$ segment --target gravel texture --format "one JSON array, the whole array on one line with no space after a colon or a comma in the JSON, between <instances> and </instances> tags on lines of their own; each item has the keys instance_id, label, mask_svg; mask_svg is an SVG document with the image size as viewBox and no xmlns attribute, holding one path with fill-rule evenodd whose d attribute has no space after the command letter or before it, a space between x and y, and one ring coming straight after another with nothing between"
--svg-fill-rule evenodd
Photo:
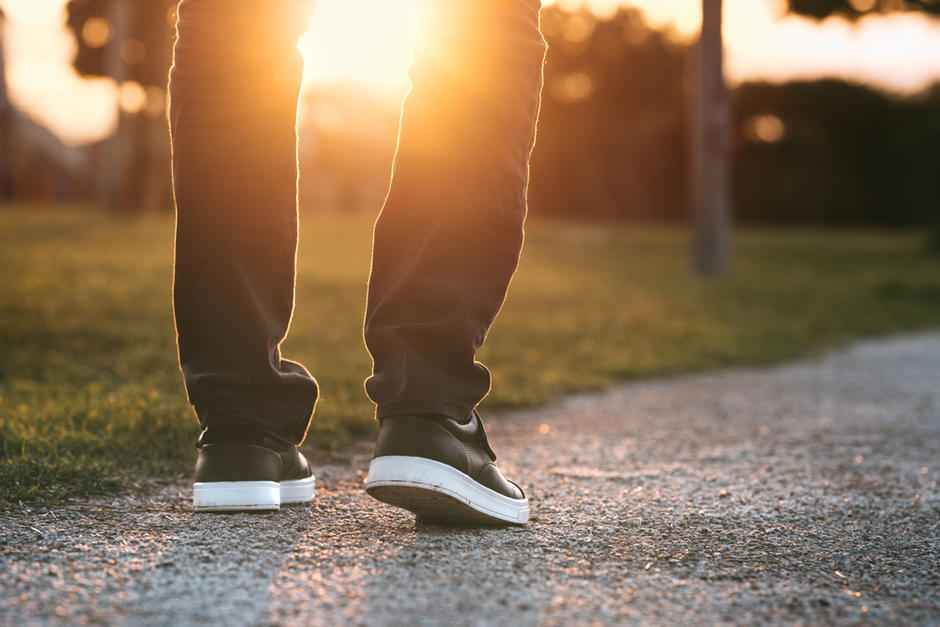
<instances>
[{"instance_id":1,"label":"gravel texture","mask_svg":"<svg viewBox=\"0 0 940 627\"><path fill-rule=\"evenodd\" d=\"M550 407L490 417L487 424L505 472L529 487L534 517L527 527L496 530L416 526L411 516L368 499L361 490L369 447L317 464L317 502L271 514L195 515L189 511L190 486L156 483L132 495L52 507L24 507L0 512L0 619L4 624L75 622L146 624L204 623L245 624L520 624L778 622L940 623L940 492L940 333L860 344L805 363L760 370L742 370L628 384L600 394L572 397Z\"/></svg>"}]
</instances>

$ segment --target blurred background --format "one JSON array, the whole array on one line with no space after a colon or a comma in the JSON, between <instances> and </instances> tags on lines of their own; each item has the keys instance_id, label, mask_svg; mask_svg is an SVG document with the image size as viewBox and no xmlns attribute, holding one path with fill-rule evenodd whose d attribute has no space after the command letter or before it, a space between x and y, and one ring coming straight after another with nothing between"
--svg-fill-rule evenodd
<instances>
[{"instance_id":1,"label":"blurred background","mask_svg":"<svg viewBox=\"0 0 940 627\"><path fill-rule=\"evenodd\" d=\"M743 223L914 225L929 223L940 205L940 40L940 3L924 0L726 0L724 10L725 73L730 87L730 186L734 220ZM164 92L175 19L175 1L65 0L4 0L3 36L4 87L0 87L4 149L0 169L0 201L98 203L120 212L171 210ZM689 173L694 99L694 45L700 24L701 0L549 2L542 23L550 49L539 141L533 162L531 212L582 218L679 222L689 216ZM410 0L321 0L319 11L301 45L307 63L306 88L301 109L303 208L310 211L375 211L385 191L401 98L406 90L416 14Z\"/></svg>"},{"instance_id":2,"label":"blurred background","mask_svg":"<svg viewBox=\"0 0 940 627\"><path fill-rule=\"evenodd\" d=\"M495 373L487 408L527 405L626 379L793 359L865 336L940 327L940 0L560 0L545 3L541 20L549 49L539 135L532 162L526 249L508 301L480 357ZM0 486L19 499L86 493L152 472L189 473L195 425L177 370L170 297L173 231L165 89L176 17L174 0L0 0L0 358ZM324 390L307 446L333 448L372 432L372 410L361 389L370 367L360 331L372 225L385 194L420 11L412 0L319 0L319 9L300 45L307 64L300 110L301 231L296 310L284 355L305 362Z\"/></svg>"}]
</instances>

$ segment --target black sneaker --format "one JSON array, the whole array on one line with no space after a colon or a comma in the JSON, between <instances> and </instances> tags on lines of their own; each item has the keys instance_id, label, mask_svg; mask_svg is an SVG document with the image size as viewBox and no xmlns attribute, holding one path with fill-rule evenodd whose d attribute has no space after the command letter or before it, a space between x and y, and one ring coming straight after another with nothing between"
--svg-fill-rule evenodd
<instances>
[{"instance_id":1,"label":"black sneaker","mask_svg":"<svg viewBox=\"0 0 940 627\"><path fill-rule=\"evenodd\" d=\"M366 482L366 493L380 501L412 511L423 522L469 524L525 524L529 515L528 501L519 486L504 478L494 464L496 457L488 443L479 415L474 410L468 423L460 423L444 416L429 414L387 417L382 420L374 454Z\"/></svg>"},{"instance_id":2,"label":"black sneaker","mask_svg":"<svg viewBox=\"0 0 940 627\"><path fill-rule=\"evenodd\" d=\"M260 510L278 510L282 504L311 502L314 497L315 478L312 474L307 461L295 446L251 425L226 424L204 430L197 442L199 453L196 466L193 500L194 510L210 512Z\"/></svg>"}]
</instances>

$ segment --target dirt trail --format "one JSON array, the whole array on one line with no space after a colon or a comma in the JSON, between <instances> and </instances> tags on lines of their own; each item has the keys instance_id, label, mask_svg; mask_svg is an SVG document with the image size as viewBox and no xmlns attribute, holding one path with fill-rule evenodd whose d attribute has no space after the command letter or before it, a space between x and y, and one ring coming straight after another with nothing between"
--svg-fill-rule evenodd
<instances>
[{"instance_id":1,"label":"dirt trail","mask_svg":"<svg viewBox=\"0 0 940 627\"><path fill-rule=\"evenodd\" d=\"M629 384L605 393L573 397L550 407L491 417L487 424L505 472L528 487L535 515L527 528L453 530L415 525L411 516L367 499L360 488L368 452L317 468L318 492L314 506L287 509L275 515L195 515L188 511L189 486L167 485L150 492L87 504L0 511L0 621L7 624L81 621L138 624L218 623L231 624L513 624L848 621L936 624L940 621L940 489L940 333L860 344L808 362L769 369L735 371Z\"/></svg>"}]
</instances>

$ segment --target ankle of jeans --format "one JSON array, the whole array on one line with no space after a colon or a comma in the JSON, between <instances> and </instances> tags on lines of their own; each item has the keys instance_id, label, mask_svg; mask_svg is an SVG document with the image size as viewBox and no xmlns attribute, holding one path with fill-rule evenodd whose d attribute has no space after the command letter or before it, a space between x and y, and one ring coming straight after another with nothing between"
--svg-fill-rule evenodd
<instances>
[{"instance_id":1,"label":"ankle of jeans","mask_svg":"<svg viewBox=\"0 0 940 627\"><path fill-rule=\"evenodd\" d=\"M409 399L380 403L376 405L376 419L380 420L388 417L405 415L426 414L433 414L442 415L460 422L467 422L475 406L454 401L442 399Z\"/></svg>"}]
</instances>

